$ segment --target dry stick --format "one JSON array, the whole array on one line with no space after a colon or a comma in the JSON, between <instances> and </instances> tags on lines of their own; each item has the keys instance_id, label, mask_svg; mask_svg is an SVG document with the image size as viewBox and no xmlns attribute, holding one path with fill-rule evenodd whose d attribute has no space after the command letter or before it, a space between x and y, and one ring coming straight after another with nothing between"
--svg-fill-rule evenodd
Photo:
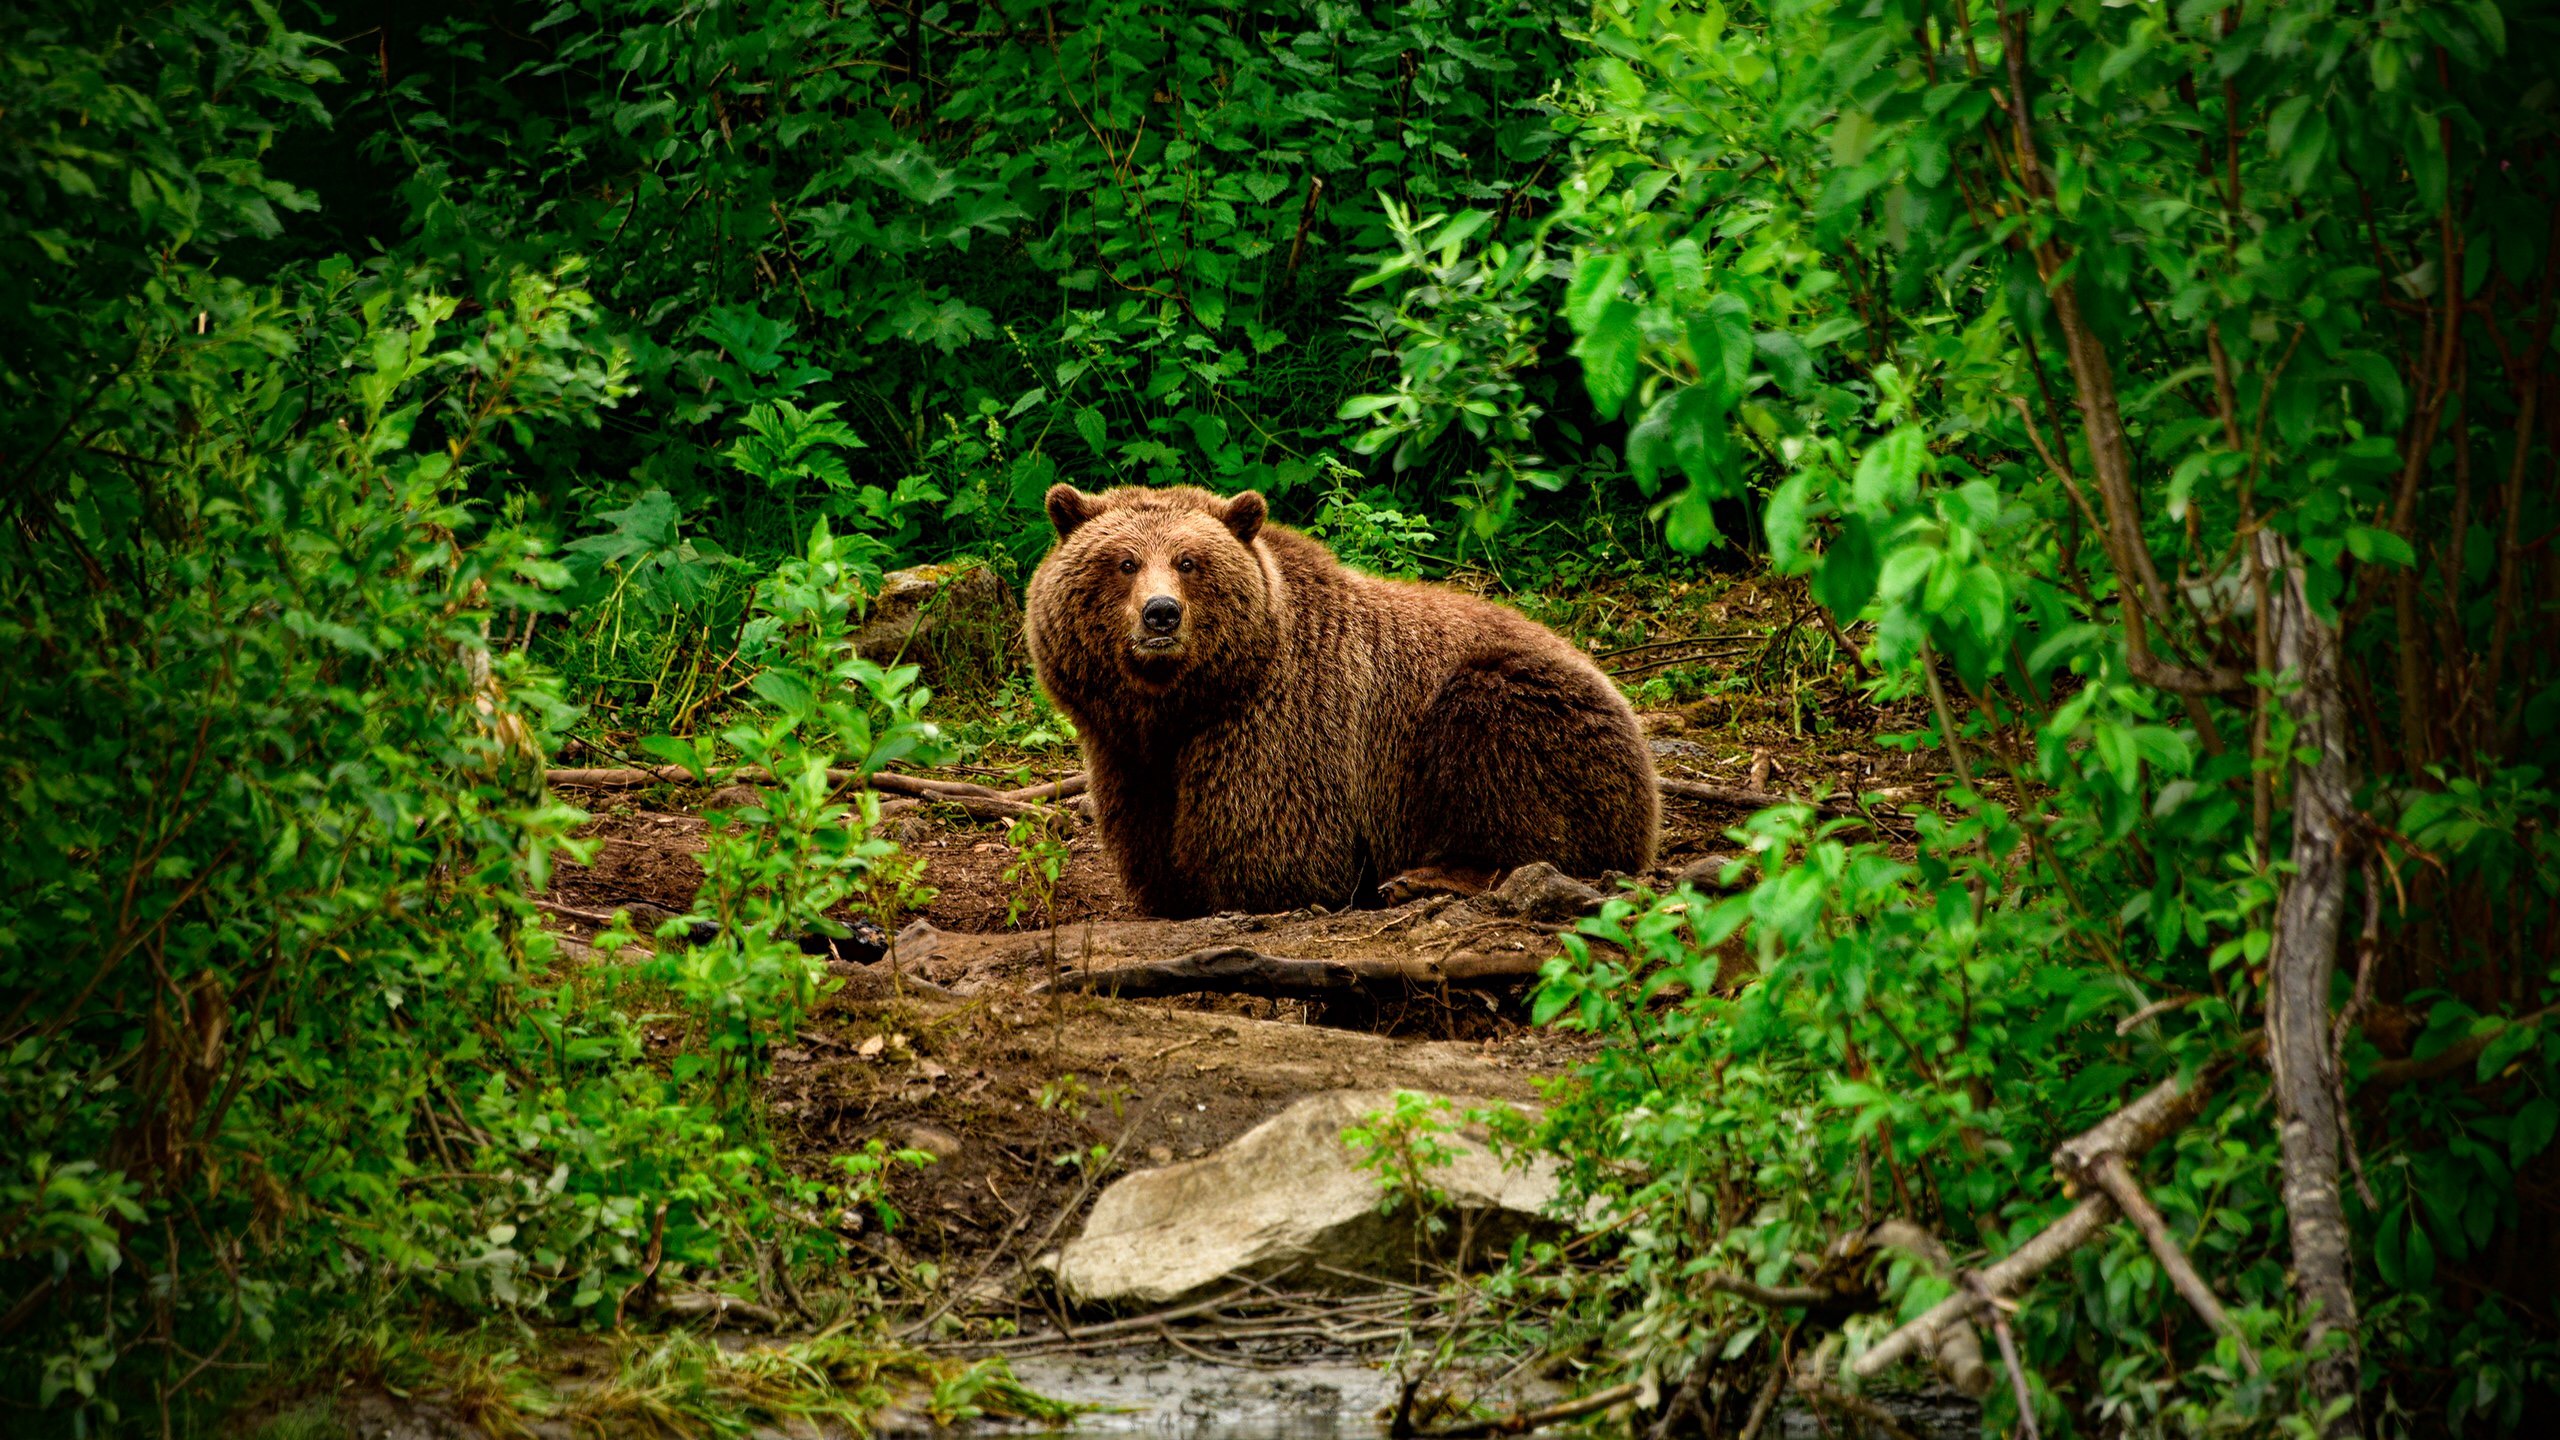
<instances>
[{"instance_id":1,"label":"dry stick","mask_svg":"<svg viewBox=\"0 0 2560 1440\"><path fill-rule=\"evenodd\" d=\"M1986 1305L2004 1367L2011 1383L2025 1440L2041 1440L2030 1386L2026 1379L2022 1358L2013 1333L1999 1304L1995 1302Z\"/></svg>"},{"instance_id":2,"label":"dry stick","mask_svg":"<svg viewBox=\"0 0 2560 1440\"><path fill-rule=\"evenodd\" d=\"M1943 1329L1931 1347L1930 1359L1941 1375L1958 1391L1977 1400L1989 1391L1992 1381L1982 1358L1979 1340L1970 1324L1956 1324ZM1874 1227L1866 1236L1868 1246L1898 1251L1922 1260L1940 1278L1955 1282L1960 1279L1948 1249L1936 1235L1910 1219L1896 1217ZM1996 1305L1991 1312L1996 1322L2000 1315Z\"/></svg>"},{"instance_id":3,"label":"dry stick","mask_svg":"<svg viewBox=\"0 0 2560 1440\"><path fill-rule=\"evenodd\" d=\"M689 784L701 783L688 768L673 764L641 767L571 767L550 769L546 777L553 784L603 788L625 788L657 783ZM826 773L833 784L862 784L892 794L925 798L951 796L998 798L1000 794L987 786L879 771L866 776L856 769L834 768ZM764 767L741 767L728 777L732 783L771 783L772 775Z\"/></svg>"},{"instance_id":4,"label":"dry stick","mask_svg":"<svg viewBox=\"0 0 2560 1440\"><path fill-rule=\"evenodd\" d=\"M1417 1440L1475 1440L1479 1437L1518 1435L1601 1411L1635 1397L1642 1389L1641 1382L1627 1382L1572 1400L1489 1420L1464 1423L1440 1429L1415 1432Z\"/></svg>"},{"instance_id":5,"label":"dry stick","mask_svg":"<svg viewBox=\"0 0 2560 1440\"><path fill-rule=\"evenodd\" d=\"M1750 649L1751 641L1731 636L1692 636L1646 642L1596 652L1590 657L1596 662L1652 651L1682 647L1735 645L1744 650Z\"/></svg>"},{"instance_id":6,"label":"dry stick","mask_svg":"<svg viewBox=\"0 0 2560 1440\"><path fill-rule=\"evenodd\" d=\"M1768 1378L1762 1387L1736 1440L1756 1440L1773 1409L1786 1373L1785 1363L1782 1356L1772 1367Z\"/></svg>"},{"instance_id":7,"label":"dry stick","mask_svg":"<svg viewBox=\"0 0 2560 1440\"><path fill-rule=\"evenodd\" d=\"M1877 1378L1917 1349L1933 1341L1939 1330L1970 1317L1979 1307L2022 1286L2100 1233L2115 1216L2114 1203L2102 1194L2087 1197L2008 1256L1973 1274L1974 1288L1963 1289L1890 1334L1850 1364L1851 1373L1861 1379Z\"/></svg>"},{"instance_id":8,"label":"dry stick","mask_svg":"<svg viewBox=\"0 0 2560 1440\"><path fill-rule=\"evenodd\" d=\"M1071 1336L1047 1335L1016 1336L989 1342L977 1347L989 1350L1010 1351L1050 1346L1069 1340L1079 1343L1135 1333L1139 1339L1149 1338L1152 1332L1167 1322L1213 1312L1250 1295L1253 1287L1248 1284L1212 1298L1120 1320L1084 1327Z\"/></svg>"},{"instance_id":9,"label":"dry stick","mask_svg":"<svg viewBox=\"0 0 2560 1440\"><path fill-rule=\"evenodd\" d=\"M1710 1272L1703 1277L1703 1288L1711 1292L1732 1295L1766 1307L1781 1308L1814 1306L1842 1298L1830 1289L1807 1286L1767 1286L1743 1277L1724 1272Z\"/></svg>"},{"instance_id":10,"label":"dry stick","mask_svg":"<svg viewBox=\"0 0 2560 1440\"><path fill-rule=\"evenodd\" d=\"M2141 1233L2175 1289L2213 1330L2230 1337L2238 1349L2243 1364L2253 1376L2262 1372L2259 1361L2240 1330L2169 1230L2164 1218L2129 1171L2123 1156L2111 1153L2098 1157L2091 1176Z\"/></svg>"},{"instance_id":11,"label":"dry stick","mask_svg":"<svg viewBox=\"0 0 2560 1440\"><path fill-rule=\"evenodd\" d=\"M1662 776L1657 781L1658 792L1667 797L1725 804L1753 809L1800 803L1809 805L1818 813L1826 816L1855 819L1867 818L1855 804L1836 799L1813 801L1753 788L1728 786Z\"/></svg>"},{"instance_id":12,"label":"dry stick","mask_svg":"<svg viewBox=\"0 0 2560 1440\"><path fill-rule=\"evenodd\" d=\"M1073 810L1014 801L994 795L941 794L928 797L901 798L880 806L883 817L929 805L953 808L978 819L1008 821L1029 816L1070 825L1077 819Z\"/></svg>"}]
</instances>

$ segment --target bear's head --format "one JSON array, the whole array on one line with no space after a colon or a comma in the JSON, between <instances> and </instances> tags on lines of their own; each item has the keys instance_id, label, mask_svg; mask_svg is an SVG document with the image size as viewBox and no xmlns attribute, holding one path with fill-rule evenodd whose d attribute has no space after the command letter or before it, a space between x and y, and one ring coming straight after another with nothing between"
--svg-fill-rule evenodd
<instances>
[{"instance_id":1,"label":"bear's head","mask_svg":"<svg viewBox=\"0 0 2560 1440\"><path fill-rule=\"evenodd\" d=\"M1196 487L1118 488L1094 496L1060 483L1048 491L1045 505L1059 538L1028 586L1027 639L1041 680L1070 711L1103 712L1135 705L1158 707L1170 697L1215 702L1269 660L1277 647L1276 572L1266 548L1257 543L1266 515L1265 498L1255 491L1223 498Z\"/></svg>"}]
</instances>

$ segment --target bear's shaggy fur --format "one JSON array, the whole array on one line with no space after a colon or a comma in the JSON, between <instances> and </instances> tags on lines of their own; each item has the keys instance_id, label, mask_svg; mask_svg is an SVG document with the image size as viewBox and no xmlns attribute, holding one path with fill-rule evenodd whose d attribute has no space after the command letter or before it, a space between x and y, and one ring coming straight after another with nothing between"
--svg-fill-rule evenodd
<instances>
[{"instance_id":1,"label":"bear's shaggy fur","mask_svg":"<svg viewBox=\"0 0 2560 1440\"><path fill-rule=\"evenodd\" d=\"M1579 876L1646 869L1654 855L1660 806L1648 747L1631 707L1593 663L1554 633L1504 608L1449 590L1370 577L1342 567L1320 542L1265 521L1265 499L1251 491L1226 500L1196 488L1119 488L1094 496L1060 484L1046 498L1059 539L1028 585L1028 643L1041 684L1078 725L1103 838L1136 905L1162 916L1351 905L1381 881L1412 869L1501 870L1541 859Z\"/></svg>"}]
</instances>

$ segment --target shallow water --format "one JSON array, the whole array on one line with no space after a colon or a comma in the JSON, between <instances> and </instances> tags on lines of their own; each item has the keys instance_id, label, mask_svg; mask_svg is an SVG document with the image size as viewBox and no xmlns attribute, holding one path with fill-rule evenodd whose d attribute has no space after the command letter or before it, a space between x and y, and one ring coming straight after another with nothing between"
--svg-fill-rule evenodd
<instances>
[{"instance_id":1,"label":"shallow water","mask_svg":"<svg viewBox=\"0 0 2560 1440\"><path fill-rule=\"evenodd\" d=\"M1370 1440L1381 1432L1380 1414L1392 1405L1397 1389L1388 1369L1349 1358L1311 1359L1265 1370L1216 1365L1183 1356L1100 1359L1068 1355L1020 1358L1011 1363L1016 1379L1046 1396L1099 1407L1062 1436L1142 1436L1154 1440Z\"/></svg>"},{"instance_id":2,"label":"shallow water","mask_svg":"<svg viewBox=\"0 0 2560 1440\"><path fill-rule=\"evenodd\" d=\"M1049 1356L1018 1359L1011 1365L1017 1378L1044 1395L1100 1407L1069 1430L1027 1432L1028 1440L1075 1440L1079 1437L1142 1437L1148 1440L1378 1440L1398 1393L1392 1370L1350 1357L1311 1359L1260 1371L1214 1364L1179 1355L1137 1357L1124 1354L1110 1357ZM1979 1407L1951 1391L1874 1397L1920 1440L1973 1440L1980 1434ZM1797 1402L1782 1404L1764 1435L1779 1440L1839 1440L1841 1430L1836 1420L1827 1426Z\"/></svg>"}]
</instances>

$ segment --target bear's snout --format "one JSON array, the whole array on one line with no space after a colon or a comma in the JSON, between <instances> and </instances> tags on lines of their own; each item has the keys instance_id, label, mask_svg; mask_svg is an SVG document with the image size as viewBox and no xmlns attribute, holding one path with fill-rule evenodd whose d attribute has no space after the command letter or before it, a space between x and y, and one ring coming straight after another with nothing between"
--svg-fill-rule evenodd
<instances>
[{"instance_id":1,"label":"bear's snout","mask_svg":"<svg viewBox=\"0 0 2560 1440\"><path fill-rule=\"evenodd\" d=\"M1181 601L1169 595L1157 595L1148 599L1141 608L1140 617L1142 628L1151 636L1171 636L1179 629L1183 611Z\"/></svg>"}]
</instances>

